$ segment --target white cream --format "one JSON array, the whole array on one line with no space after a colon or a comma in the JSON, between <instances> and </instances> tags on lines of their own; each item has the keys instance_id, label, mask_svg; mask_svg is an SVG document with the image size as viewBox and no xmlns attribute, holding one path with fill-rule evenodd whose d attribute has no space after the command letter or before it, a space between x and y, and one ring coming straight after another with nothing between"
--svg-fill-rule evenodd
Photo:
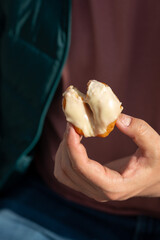
<instances>
[{"instance_id":1,"label":"white cream","mask_svg":"<svg viewBox=\"0 0 160 240\"><path fill-rule=\"evenodd\" d=\"M65 109L62 110L64 111L66 118L66 120L71 123L75 126L82 130L84 134L84 136L88 137L90 136L94 136L94 134L92 126L93 122L90 122L92 118L92 115L89 109L90 108L87 108L82 99L84 97L85 99L85 95L84 95L77 90L77 89L72 86L70 86L63 95L65 99L66 103L65 105Z\"/></svg>"},{"instance_id":2,"label":"white cream","mask_svg":"<svg viewBox=\"0 0 160 240\"><path fill-rule=\"evenodd\" d=\"M122 110L121 103L113 92L109 86L95 80L93 80L89 82L89 84L87 94L87 101L93 113L94 123L94 131L95 135L105 133L108 125L115 121L118 117Z\"/></svg>"},{"instance_id":3,"label":"white cream","mask_svg":"<svg viewBox=\"0 0 160 240\"><path fill-rule=\"evenodd\" d=\"M121 103L115 95L109 86L95 80L89 80L88 90L86 96L80 92L72 86L69 87L63 95L65 99L65 107L64 111L67 121L71 123L75 126L79 128L83 131L85 137L95 136L100 134L104 134L107 130L107 126L113 122L117 119L122 110Z\"/></svg>"}]
</instances>

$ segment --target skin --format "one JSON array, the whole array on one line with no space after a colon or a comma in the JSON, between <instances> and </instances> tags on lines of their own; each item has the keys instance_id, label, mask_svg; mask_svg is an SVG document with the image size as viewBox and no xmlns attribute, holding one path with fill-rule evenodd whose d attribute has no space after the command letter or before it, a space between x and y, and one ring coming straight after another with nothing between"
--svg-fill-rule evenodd
<instances>
[{"instance_id":1,"label":"skin","mask_svg":"<svg viewBox=\"0 0 160 240\"><path fill-rule=\"evenodd\" d=\"M137 144L137 150L133 155L114 161L107 165L102 165L96 161L89 158L85 148L81 143L81 136L77 134L72 126L68 124L63 140L58 149L55 160L54 174L58 181L69 187L86 195L87 196L100 202L106 202L110 200L125 200L135 196L152 197L160 197L160 135L144 121L124 114L121 114L117 120L116 125L120 131L132 139Z\"/></svg>"}]
</instances>

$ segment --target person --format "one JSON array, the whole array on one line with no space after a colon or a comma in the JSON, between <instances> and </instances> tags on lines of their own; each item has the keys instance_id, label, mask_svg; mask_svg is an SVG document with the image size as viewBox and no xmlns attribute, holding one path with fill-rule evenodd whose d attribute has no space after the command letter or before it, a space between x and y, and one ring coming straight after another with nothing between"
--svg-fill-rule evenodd
<instances>
[{"instance_id":1,"label":"person","mask_svg":"<svg viewBox=\"0 0 160 240\"><path fill-rule=\"evenodd\" d=\"M97 0L73 1L68 0L42 1L18 1L0 0L1 10L1 88L0 133L1 137L0 152L0 180L1 186L0 209L0 235L2 240L17 239L77 239L160 239L160 213L159 168L160 140L159 136L160 122L159 104L160 74L159 70L160 56L159 44L160 36L159 30L160 24L159 17L160 1L115 1ZM125 113L121 114L116 124L117 128L105 139L95 138L83 139L76 133L71 125L67 125L61 106L62 94L68 85L73 84L83 92L88 81L94 78L110 85L123 103Z\"/></svg>"}]
</instances>

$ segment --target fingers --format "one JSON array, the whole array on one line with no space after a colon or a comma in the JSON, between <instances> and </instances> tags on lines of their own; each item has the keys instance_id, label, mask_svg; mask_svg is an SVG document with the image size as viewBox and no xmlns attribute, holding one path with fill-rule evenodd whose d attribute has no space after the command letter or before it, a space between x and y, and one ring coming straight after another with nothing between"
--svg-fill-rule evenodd
<instances>
[{"instance_id":1,"label":"fingers","mask_svg":"<svg viewBox=\"0 0 160 240\"><path fill-rule=\"evenodd\" d=\"M88 158L87 153L84 147L80 142L81 138L80 138L71 125L66 132L65 137L58 150L56 156L55 165L55 169L54 174L57 180L71 188L84 194L87 196L100 202L102 202L115 199L117 196L117 190L120 191L120 183L122 183L123 177L117 172L109 169L103 166L97 162L92 160Z\"/></svg>"},{"instance_id":2,"label":"fingers","mask_svg":"<svg viewBox=\"0 0 160 240\"><path fill-rule=\"evenodd\" d=\"M78 187L74 184L72 180L68 178L69 177L65 174L65 170L64 172L63 169L61 165L62 154L63 150L62 152L63 146L63 141L60 145L56 155L56 159L54 169L54 175L58 181L62 183L63 185L65 182L65 185L77 191L78 191Z\"/></svg>"},{"instance_id":3,"label":"fingers","mask_svg":"<svg viewBox=\"0 0 160 240\"><path fill-rule=\"evenodd\" d=\"M64 149L62 158L61 163L61 169L63 169L63 170L70 180L74 183L77 188L77 192L78 191L84 194L89 197L94 199L98 201L100 201L104 200L104 196L102 193L97 196L96 191L97 193L97 189L96 186L93 185L88 182L87 179L83 178L83 177L80 173L78 169L74 169L72 164L70 160L70 158L66 157L68 154L67 148L65 147ZM65 142L64 143L65 145Z\"/></svg>"},{"instance_id":4,"label":"fingers","mask_svg":"<svg viewBox=\"0 0 160 240\"><path fill-rule=\"evenodd\" d=\"M123 114L121 114L118 119L116 123L116 125L119 129L121 131L128 136L133 139L133 140L141 150L146 151L151 151L151 152L155 151L156 142L157 143L159 143L159 136L155 130L144 121L140 119L134 118L130 116Z\"/></svg>"},{"instance_id":5,"label":"fingers","mask_svg":"<svg viewBox=\"0 0 160 240\"><path fill-rule=\"evenodd\" d=\"M87 196L100 202L111 200L124 200L129 198L138 194L147 186L147 182L149 178L150 174L150 169L143 168L140 164L140 169L136 168L136 174L134 170L131 174L127 174L123 171L119 173L119 172L112 170L107 167L103 166L97 162L88 158L87 153L84 147L80 141L81 139L72 126L69 126L64 139L60 146L58 151L56 155L55 166L55 171L54 173L57 180L69 187L86 195ZM130 166L129 170L133 170L134 166Z\"/></svg>"},{"instance_id":6,"label":"fingers","mask_svg":"<svg viewBox=\"0 0 160 240\"><path fill-rule=\"evenodd\" d=\"M124 200L137 195L141 196L141 193L145 194L145 189L150 185L152 173L152 167L145 167L149 165L138 164L148 158L141 154L142 151L151 153L151 163L154 159L155 147L157 148L160 144L159 135L144 121L122 114L117 121L117 126L123 133L132 138L139 147L140 154L130 157L126 175L126 171L118 165L114 165L112 170L105 166L104 166L93 160L89 159L85 147L81 143L81 138L70 124L68 127L64 139L56 155L55 167L56 171L55 176L60 182L75 190L85 194L85 195L99 201L116 200ZM114 171L119 169L120 168L120 172ZM149 162L145 160L146 163ZM157 157L158 161L159 157Z\"/></svg>"},{"instance_id":7,"label":"fingers","mask_svg":"<svg viewBox=\"0 0 160 240\"><path fill-rule=\"evenodd\" d=\"M107 200L104 194L100 192L101 193L97 194L97 189L92 186L80 176L79 177L79 172L75 171L72 167L67 151L66 144L65 140L63 140L59 147L59 148L56 155L54 171L54 175L58 181L67 186L73 189L84 194L89 197L96 200L97 201L102 202L107 201Z\"/></svg>"},{"instance_id":8,"label":"fingers","mask_svg":"<svg viewBox=\"0 0 160 240\"><path fill-rule=\"evenodd\" d=\"M71 161L71 163L76 172L77 172L88 182L92 185L93 185L105 190L108 189L107 186L112 188L112 190L119 184L123 181L122 177L118 172L111 170L108 168L103 166L97 162L88 158L86 151L84 147L80 142L78 135L74 130L72 126L68 129L68 133L66 136L66 141L68 153Z\"/></svg>"}]
</instances>

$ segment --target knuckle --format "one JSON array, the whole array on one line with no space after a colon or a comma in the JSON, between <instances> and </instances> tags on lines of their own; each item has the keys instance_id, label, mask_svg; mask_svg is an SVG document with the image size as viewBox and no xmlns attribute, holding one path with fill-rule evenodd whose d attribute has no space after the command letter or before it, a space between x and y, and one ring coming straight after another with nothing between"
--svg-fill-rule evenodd
<instances>
[{"instance_id":1,"label":"knuckle","mask_svg":"<svg viewBox=\"0 0 160 240\"><path fill-rule=\"evenodd\" d=\"M63 173L59 173L61 174L56 175L56 178L59 183L65 184L64 178L63 175L64 177Z\"/></svg>"},{"instance_id":2,"label":"knuckle","mask_svg":"<svg viewBox=\"0 0 160 240\"><path fill-rule=\"evenodd\" d=\"M71 164L71 168L72 166L73 171L81 175L83 175L84 172L83 167L80 163L76 161L72 161Z\"/></svg>"},{"instance_id":3,"label":"knuckle","mask_svg":"<svg viewBox=\"0 0 160 240\"><path fill-rule=\"evenodd\" d=\"M54 177L57 179L58 175L58 173L56 164L55 164L53 172Z\"/></svg>"},{"instance_id":4,"label":"knuckle","mask_svg":"<svg viewBox=\"0 0 160 240\"><path fill-rule=\"evenodd\" d=\"M108 200L109 201L123 201L128 199L129 197L130 199L130 195L129 195L125 193L121 193L117 192L119 193L111 193L107 194Z\"/></svg>"},{"instance_id":5,"label":"knuckle","mask_svg":"<svg viewBox=\"0 0 160 240\"><path fill-rule=\"evenodd\" d=\"M60 162L60 167L62 172L67 174L69 170L69 166L68 161L64 158L62 158Z\"/></svg>"},{"instance_id":6,"label":"knuckle","mask_svg":"<svg viewBox=\"0 0 160 240\"><path fill-rule=\"evenodd\" d=\"M62 161L61 166L62 171L65 173L69 172L68 171L68 167L67 166L64 162L65 161Z\"/></svg>"},{"instance_id":7,"label":"knuckle","mask_svg":"<svg viewBox=\"0 0 160 240\"><path fill-rule=\"evenodd\" d=\"M121 200L121 195L118 193L108 193L107 196L108 200L111 201L117 201Z\"/></svg>"},{"instance_id":8,"label":"knuckle","mask_svg":"<svg viewBox=\"0 0 160 240\"><path fill-rule=\"evenodd\" d=\"M72 163L72 167L75 172L82 173L81 166L80 168L79 164L75 163Z\"/></svg>"},{"instance_id":9,"label":"knuckle","mask_svg":"<svg viewBox=\"0 0 160 240\"><path fill-rule=\"evenodd\" d=\"M54 176L57 180L57 181L61 182L61 174L59 174L59 172L55 170L54 171Z\"/></svg>"},{"instance_id":10,"label":"knuckle","mask_svg":"<svg viewBox=\"0 0 160 240\"><path fill-rule=\"evenodd\" d=\"M54 176L58 182L63 183L64 183L64 173L62 169L60 168L55 167L53 173Z\"/></svg>"}]
</instances>

